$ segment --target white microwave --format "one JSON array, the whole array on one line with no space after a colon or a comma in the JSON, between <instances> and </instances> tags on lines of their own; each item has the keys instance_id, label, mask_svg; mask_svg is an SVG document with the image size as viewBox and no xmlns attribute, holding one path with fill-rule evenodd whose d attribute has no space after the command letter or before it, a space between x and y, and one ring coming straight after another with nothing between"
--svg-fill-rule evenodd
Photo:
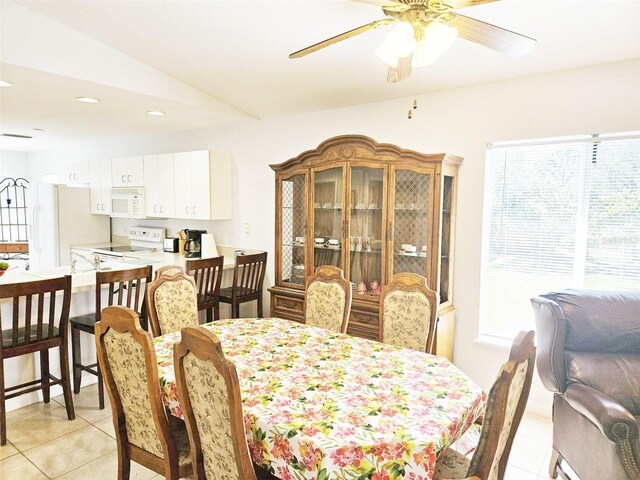
<instances>
[{"instance_id":1,"label":"white microwave","mask_svg":"<svg viewBox=\"0 0 640 480\"><path fill-rule=\"evenodd\" d=\"M144 188L128 188L113 188L111 195L111 217L130 218L145 218L144 195Z\"/></svg>"}]
</instances>

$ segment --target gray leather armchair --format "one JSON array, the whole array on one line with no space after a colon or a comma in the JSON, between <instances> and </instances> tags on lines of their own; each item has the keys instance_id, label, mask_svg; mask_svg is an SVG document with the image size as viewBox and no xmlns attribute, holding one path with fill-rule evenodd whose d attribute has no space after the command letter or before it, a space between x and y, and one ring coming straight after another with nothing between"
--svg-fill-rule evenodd
<instances>
[{"instance_id":1,"label":"gray leather armchair","mask_svg":"<svg viewBox=\"0 0 640 480\"><path fill-rule=\"evenodd\" d=\"M563 458L582 480L640 480L640 447L639 436L640 414L640 290L619 291L565 290L532 298L536 324L538 372L546 388L554 393L553 410L553 449L549 474L555 479L560 462Z\"/></svg>"}]
</instances>

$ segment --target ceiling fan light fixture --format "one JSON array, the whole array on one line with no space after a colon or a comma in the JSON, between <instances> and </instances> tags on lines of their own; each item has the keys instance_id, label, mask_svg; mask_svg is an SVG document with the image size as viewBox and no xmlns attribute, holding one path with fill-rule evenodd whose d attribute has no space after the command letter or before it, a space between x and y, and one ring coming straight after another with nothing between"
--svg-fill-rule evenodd
<instances>
[{"instance_id":1,"label":"ceiling fan light fixture","mask_svg":"<svg viewBox=\"0 0 640 480\"><path fill-rule=\"evenodd\" d=\"M405 22L399 22L397 26L387 34L384 42L379 48L375 50L375 55L391 67L397 68L399 59L409 56L413 53L415 46L414 35L412 26Z\"/></svg>"},{"instance_id":2,"label":"ceiling fan light fixture","mask_svg":"<svg viewBox=\"0 0 640 480\"><path fill-rule=\"evenodd\" d=\"M425 34L424 39L416 43L414 52L412 65L415 67L422 67L434 63L448 50L453 46L458 35L458 31L456 27L451 27L436 21L437 22L430 22L425 29Z\"/></svg>"}]
</instances>

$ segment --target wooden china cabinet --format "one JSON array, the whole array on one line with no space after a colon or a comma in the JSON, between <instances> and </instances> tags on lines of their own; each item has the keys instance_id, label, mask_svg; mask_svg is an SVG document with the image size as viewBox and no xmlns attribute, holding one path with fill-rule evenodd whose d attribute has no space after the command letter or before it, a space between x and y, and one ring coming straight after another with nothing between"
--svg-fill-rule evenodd
<instances>
[{"instance_id":1,"label":"wooden china cabinet","mask_svg":"<svg viewBox=\"0 0 640 480\"><path fill-rule=\"evenodd\" d=\"M328 139L319 146L281 164L270 166L276 172L276 213L275 284L271 289L271 315L303 322L304 281L318 265L335 265L343 270L353 289L353 297L348 333L378 341L379 303L380 285L388 283L396 272L412 272L426 276L430 288L437 290L440 296L439 319L436 338L438 354L451 359L453 349L454 311L452 289L456 180L457 170L462 158L447 154L423 154L388 144L380 144L365 136L347 135Z\"/></svg>"}]
</instances>

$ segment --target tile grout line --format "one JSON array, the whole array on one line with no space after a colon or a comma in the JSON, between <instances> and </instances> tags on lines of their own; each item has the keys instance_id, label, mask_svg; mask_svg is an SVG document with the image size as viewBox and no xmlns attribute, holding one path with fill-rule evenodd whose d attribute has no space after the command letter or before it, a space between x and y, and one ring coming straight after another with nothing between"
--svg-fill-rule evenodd
<instances>
[{"instance_id":1,"label":"tile grout line","mask_svg":"<svg viewBox=\"0 0 640 480\"><path fill-rule=\"evenodd\" d=\"M62 438L69 435L74 434L85 428L92 428L103 434L107 435L111 439L113 438L98 428L87 422L87 425L76 430L69 432L44 443L40 445L28 449L24 452L20 450L20 454L36 467L39 471L43 473L47 479L51 480L58 477L52 477L48 476L45 472L32 462L25 454L25 452L34 449L42 447L52 442ZM81 465L58 476L59 477L89 463L97 459L93 459ZM115 446L114 449L109 451L105 455L109 454L118 449ZM103 458L101 456L97 458Z\"/></svg>"},{"instance_id":2,"label":"tile grout line","mask_svg":"<svg viewBox=\"0 0 640 480\"><path fill-rule=\"evenodd\" d=\"M95 461L103 458L111 454L115 451L117 451L117 448L114 448L114 450L112 450L103 455L89 461L57 476L58 477L47 477L50 478L58 478L64 476L85 466Z\"/></svg>"},{"instance_id":3,"label":"tile grout line","mask_svg":"<svg viewBox=\"0 0 640 480\"><path fill-rule=\"evenodd\" d=\"M40 472L48 479L51 480L51 477L50 477L41 469L34 463L21 451L20 450L20 455L25 459L34 467Z\"/></svg>"}]
</instances>

